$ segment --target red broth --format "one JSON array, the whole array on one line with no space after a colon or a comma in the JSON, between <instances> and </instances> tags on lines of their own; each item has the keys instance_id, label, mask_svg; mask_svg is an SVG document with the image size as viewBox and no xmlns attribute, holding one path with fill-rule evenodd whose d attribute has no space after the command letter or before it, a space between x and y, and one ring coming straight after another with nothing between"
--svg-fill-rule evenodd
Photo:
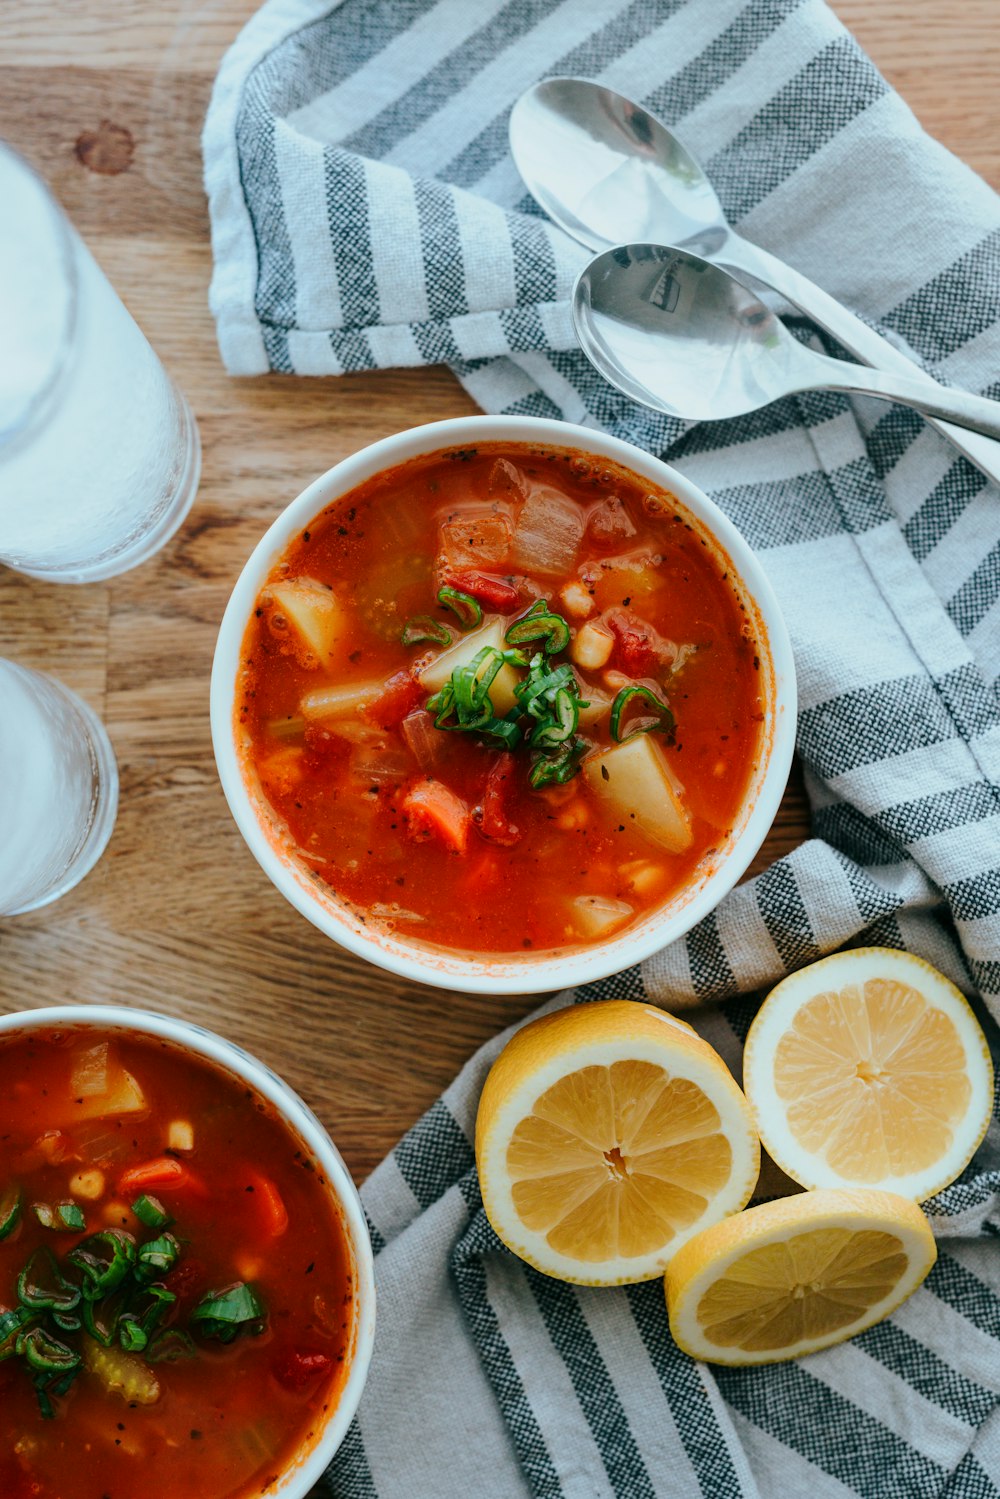
<instances>
[{"instance_id":1,"label":"red broth","mask_svg":"<svg viewBox=\"0 0 1000 1499\"><path fill-rule=\"evenodd\" d=\"M179 1250L173 1265L152 1261L148 1281L174 1300L124 1279L119 1298L89 1304L103 1332L118 1329L108 1349L83 1327L66 1332L43 1315L42 1330L83 1361L65 1393L53 1381L39 1394L28 1357L0 1339L0 1492L4 1499L193 1499L244 1499L273 1490L279 1477L317 1438L346 1378L355 1322L352 1259L339 1214L315 1162L270 1105L229 1074L171 1043L130 1033L56 1027L0 1037L0 1233L0 1320L24 1304L18 1278L30 1261L33 1282L44 1276L48 1250L65 1281L79 1288L87 1278L73 1259L99 1232L121 1230L137 1247L171 1234ZM250 1287L264 1316L225 1343L193 1316L206 1297L240 1283ZM122 1349L122 1310L143 1317L154 1304L159 1312L143 1351ZM159 1206L172 1221L150 1228L131 1206L142 1198ZM10 1228L12 1188L22 1193L18 1222ZM59 1226L44 1227L35 1205ZM67 1316L81 1320L83 1300Z\"/></svg>"},{"instance_id":2,"label":"red broth","mask_svg":"<svg viewBox=\"0 0 1000 1499\"><path fill-rule=\"evenodd\" d=\"M293 542L274 566L245 634L236 712L245 773L274 811L273 837L368 924L434 947L498 955L579 946L625 929L674 896L714 859L730 833L763 750L764 690L759 637L728 560L673 496L605 460L553 448L492 443L418 458L372 478L326 508ZM488 688L492 732L441 726L438 660L466 641L504 651L531 608L567 626L561 649L556 634L520 646L525 662ZM568 740L544 750L527 743L537 724L511 685L568 666L573 700L576 725ZM513 748L497 737L496 721L504 716L518 725ZM415 633L451 634L450 647L432 638L401 643L408 622ZM458 618L441 587L472 598ZM613 738L612 707L621 692L627 697ZM550 771L571 748L564 776Z\"/></svg>"}]
</instances>

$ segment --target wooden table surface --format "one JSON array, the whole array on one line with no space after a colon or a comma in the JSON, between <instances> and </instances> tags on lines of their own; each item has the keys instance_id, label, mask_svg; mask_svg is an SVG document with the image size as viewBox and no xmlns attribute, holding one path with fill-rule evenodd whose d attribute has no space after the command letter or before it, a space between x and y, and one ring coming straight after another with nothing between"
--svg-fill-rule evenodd
<instances>
[{"instance_id":1,"label":"wooden table surface","mask_svg":"<svg viewBox=\"0 0 1000 1499\"><path fill-rule=\"evenodd\" d=\"M428 1106L478 1044L534 1006L534 997L486 998L440 992L396 979L337 949L285 903L254 862L230 818L215 772L208 723L208 682L217 624L238 569L268 522L310 479L359 446L410 425L472 412L475 407L446 370L386 372L339 379L229 379L221 368L206 300L211 260L198 138L217 62L259 0L0 0L0 132L44 174L197 412L204 448L202 490L183 530L154 561L107 584L73 587L42 584L0 569L0 655L55 674L86 697L107 723L121 766L121 804L116 831L99 866L74 892L37 913L0 921L0 1010L99 1000L141 1005L197 1020L241 1041L286 1077L324 1118L359 1181ZM1000 78L996 0L965 0L959 9L931 0L835 0L834 7L930 131L999 187L1000 145L995 106ZM794 846L807 832L805 804L794 780L756 868ZM106 120L121 129L104 139L128 169L102 174L79 158L77 142Z\"/></svg>"}]
</instances>

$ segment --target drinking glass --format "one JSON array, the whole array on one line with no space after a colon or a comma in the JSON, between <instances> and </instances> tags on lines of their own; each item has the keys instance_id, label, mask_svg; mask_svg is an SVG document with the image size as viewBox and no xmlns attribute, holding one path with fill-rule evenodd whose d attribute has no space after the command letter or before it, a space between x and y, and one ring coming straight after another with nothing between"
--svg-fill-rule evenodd
<instances>
[{"instance_id":1,"label":"drinking glass","mask_svg":"<svg viewBox=\"0 0 1000 1499\"><path fill-rule=\"evenodd\" d=\"M0 560L20 572L46 580L81 583L107 578L144 562L173 534L191 506L200 476L200 443L191 410L85 246L40 179L12 150L0 144L0 465Z\"/></svg>"},{"instance_id":2,"label":"drinking glass","mask_svg":"<svg viewBox=\"0 0 1000 1499\"><path fill-rule=\"evenodd\" d=\"M103 725L84 702L63 685L28 668L0 659L0 915L13 915L40 907L68 891L93 867L108 842L114 824L118 798L118 774L113 750Z\"/></svg>"}]
</instances>

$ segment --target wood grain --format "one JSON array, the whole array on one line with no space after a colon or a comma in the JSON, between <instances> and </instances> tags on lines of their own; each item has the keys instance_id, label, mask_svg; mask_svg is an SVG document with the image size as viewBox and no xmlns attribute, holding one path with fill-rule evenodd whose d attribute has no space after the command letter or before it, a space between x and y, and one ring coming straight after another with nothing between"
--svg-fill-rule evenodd
<instances>
[{"instance_id":1,"label":"wood grain","mask_svg":"<svg viewBox=\"0 0 1000 1499\"><path fill-rule=\"evenodd\" d=\"M181 533L155 561L106 585L62 589L0 571L0 654L56 674L83 694L105 718L120 761L122 794L118 824L105 858L77 890L42 912L0 922L0 1009L103 1000L150 1006L200 1021L242 1041L290 1080L328 1124L359 1180L438 1094L478 1044L534 1006L534 998L450 995L399 980L356 960L324 939L279 897L249 855L228 813L216 778L208 727L208 681L217 623L240 565L267 523L315 474L375 438L414 424L471 412L474 406L446 370L391 372L332 380L228 380L220 366L206 300L211 265L199 143L201 125L218 59L256 7L256 0L51 0L44 6L0 0L0 132L44 173L196 410L206 455L199 501ZM1000 186L994 103L1000 78L994 0L967 0L959 11L921 0L841 0L834 6L933 134ZM100 175L82 165L75 143L107 120L134 140L132 163L118 175ZM804 795L796 776L756 868L797 844L808 831Z\"/></svg>"}]
</instances>

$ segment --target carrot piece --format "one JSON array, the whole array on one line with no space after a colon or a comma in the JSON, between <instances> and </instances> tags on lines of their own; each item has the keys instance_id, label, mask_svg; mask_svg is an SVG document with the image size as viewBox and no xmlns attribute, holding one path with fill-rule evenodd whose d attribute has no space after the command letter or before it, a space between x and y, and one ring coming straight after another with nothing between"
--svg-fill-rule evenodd
<instances>
[{"instance_id":1,"label":"carrot piece","mask_svg":"<svg viewBox=\"0 0 1000 1499\"><path fill-rule=\"evenodd\" d=\"M172 1157L162 1156L127 1169L119 1178L118 1189L123 1195L158 1190L192 1190L196 1195L207 1196L207 1190L201 1179L186 1165Z\"/></svg>"},{"instance_id":2,"label":"carrot piece","mask_svg":"<svg viewBox=\"0 0 1000 1499\"><path fill-rule=\"evenodd\" d=\"M284 1234L288 1228L289 1218L286 1206L275 1184L268 1178L256 1171L250 1170L246 1172L248 1190L252 1191L257 1214L265 1232L271 1237L276 1238Z\"/></svg>"},{"instance_id":3,"label":"carrot piece","mask_svg":"<svg viewBox=\"0 0 1000 1499\"><path fill-rule=\"evenodd\" d=\"M467 847L471 817L469 809L463 800L440 782L428 778L414 783L403 800L403 812L407 819L409 835L416 840L423 840L436 835L453 851L464 854Z\"/></svg>"}]
</instances>

